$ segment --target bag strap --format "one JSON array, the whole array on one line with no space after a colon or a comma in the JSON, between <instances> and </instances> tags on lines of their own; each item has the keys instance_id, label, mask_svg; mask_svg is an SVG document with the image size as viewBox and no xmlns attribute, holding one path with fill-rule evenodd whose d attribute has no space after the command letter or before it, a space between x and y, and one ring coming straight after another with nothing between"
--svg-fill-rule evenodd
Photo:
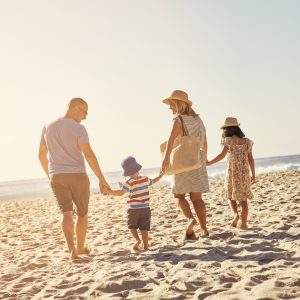
<instances>
[{"instance_id":1,"label":"bag strap","mask_svg":"<svg viewBox=\"0 0 300 300\"><path fill-rule=\"evenodd\" d=\"M181 115L178 115L179 118L181 122L183 132L183 136L189 136L189 133L187 129L184 125L185 125L183 119Z\"/></svg>"}]
</instances>

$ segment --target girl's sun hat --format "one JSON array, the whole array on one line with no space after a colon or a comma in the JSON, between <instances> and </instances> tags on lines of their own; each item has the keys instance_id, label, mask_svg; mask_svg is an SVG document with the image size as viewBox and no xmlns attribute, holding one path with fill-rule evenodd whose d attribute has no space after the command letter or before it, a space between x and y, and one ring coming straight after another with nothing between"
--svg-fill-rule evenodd
<instances>
[{"instance_id":1,"label":"girl's sun hat","mask_svg":"<svg viewBox=\"0 0 300 300\"><path fill-rule=\"evenodd\" d=\"M122 175L125 176L129 176L134 174L141 170L142 166L141 165L137 163L135 158L131 156L126 157L121 163L122 169L123 167L123 171Z\"/></svg>"},{"instance_id":2,"label":"girl's sun hat","mask_svg":"<svg viewBox=\"0 0 300 300\"><path fill-rule=\"evenodd\" d=\"M167 98L162 101L164 103L170 105L170 101L173 100L178 100L186 103L190 106L192 106L192 100L191 102L188 98L188 94L186 92L179 90L174 90L171 95L171 96Z\"/></svg>"},{"instance_id":3,"label":"girl's sun hat","mask_svg":"<svg viewBox=\"0 0 300 300\"><path fill-rule=\"evenodd\" d=\"M221 129L228 127L235 126L240 126L240 123L238 123L237 119L233 117L227 117L224 123L221 127Z\"/></svg>"}]
</instances>

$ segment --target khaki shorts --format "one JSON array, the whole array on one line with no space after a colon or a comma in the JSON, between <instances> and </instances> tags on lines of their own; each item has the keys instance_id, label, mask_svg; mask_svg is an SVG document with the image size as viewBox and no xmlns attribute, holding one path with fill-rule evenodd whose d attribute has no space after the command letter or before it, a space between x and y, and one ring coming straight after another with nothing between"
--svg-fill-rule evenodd
<instances>
[{"instance_id":1,"label":"khaki shorts","mask_svg":"<svg viewBox=\"0 0 300 300\"><path fill-rule=\"evenodd\" d=\"M83 216L88 213L88 209L90 190L90 186L89 179L86 173L66 173L62 174L55 174L50 177L50 184L53 192L57 200L60 209L62 213L70 211L73 211L73 202L76 207L76 212L78 216Z\"/></svg>"}]
</instances>

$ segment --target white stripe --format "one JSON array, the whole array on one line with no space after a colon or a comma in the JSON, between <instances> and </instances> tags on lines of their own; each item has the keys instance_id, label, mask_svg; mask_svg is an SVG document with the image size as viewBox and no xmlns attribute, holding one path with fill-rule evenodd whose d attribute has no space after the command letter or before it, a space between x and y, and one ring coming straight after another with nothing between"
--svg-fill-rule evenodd
<instances>
[{"instance_id":1,"label":"white stripe","mask_svg":"<svg viewBox=\"0 0 300 300\"><path fill-rule=\"evenodd\" d=\"M134 202L126 203L129 205L133 205L142 204L146 204L150 202L148 201L143 202L135 201Z\"/></svg>"}]
</instances>

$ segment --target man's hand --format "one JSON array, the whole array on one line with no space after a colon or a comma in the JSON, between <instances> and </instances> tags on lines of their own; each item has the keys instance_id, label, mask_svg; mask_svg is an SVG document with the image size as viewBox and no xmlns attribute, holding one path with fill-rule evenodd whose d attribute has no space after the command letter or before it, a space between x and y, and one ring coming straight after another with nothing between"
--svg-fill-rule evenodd
<instances>
[{"instance_id":1,"label":"man's hand","mask_svg":"<svg viewBox=\"0 0 300 300\"><path fill-rule=\"evenodd\" d=\"M109 195L110 189L111 188L108 188L105 184L101 190L103 195Z\"/></svg>"},{"instance_id":2,"label":"man's hand","mask_svg":"<svg viewBox=\"0 0 300 300\"><path fill-rule=\"evenodd\" d=\"M109 190L110 190L110 187L107 182L99 182L100 193L104 195L107 195Z\"/></svg>"},{"instance_id":3,"label":"man's hand","mask_svg":"<svg viewBox=\"0 0 300 300\"><path fill-rule=\"evenodd\" d=\"M251 176L251 184L254 184L256 182L256 178Z\"/></svg>"}]
</instances>

